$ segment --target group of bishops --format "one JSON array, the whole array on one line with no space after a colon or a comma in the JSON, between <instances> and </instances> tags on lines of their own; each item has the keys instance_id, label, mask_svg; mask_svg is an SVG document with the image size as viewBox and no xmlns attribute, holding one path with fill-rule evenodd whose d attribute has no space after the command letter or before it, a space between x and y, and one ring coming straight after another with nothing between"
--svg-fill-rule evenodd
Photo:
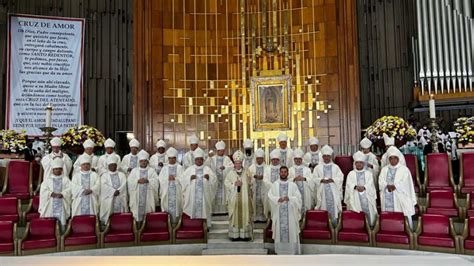
<instances>
[{"instance_id":1,"label":"group of bishops","mask_svg":"<svg viewBox=\"0 0 474 266\"><path fill-rule=\"evenodd\" d=\"M394 145L394 139L384 134L386 151L381 160L381 165L371 150L372 142L365 137L360 143L360 150L353 155L354 168L348 175L343 189L344 177L340 168L333 161L333 149L327 145L319 149L319 141L316 137L309 138L309 151L288 148L288 137L282 133L277 138L279 146L269 154L270 164L265 163L266 154L261 148L254 150L252 141L248 139L243 142L243 152L238 150L230 157L226 155L226 144L222 141L215 143L216 153L210 152L206 154L199 146L198 138L193 136L188 139L190 150L183 155L182 163L178 163L178 151L161 140L156 143L157 152L152 156L140 148L140 143L134 138L129 143L131 152L122 158L114 152L115 142L108 138L104 144L106 153L98 158L94 153L95 143L90 140L84 141L84 152L73 164L68 155L61 150L62 141L58 137L51 140L52 151L41 160L45 175L40 191L40 205L39 210L41 217L55 217L64 228L69 217L79 215L97 215L104 225L111 214L131 211L136 222L142 222L146 214L160 209L170 214L172 224L176 225L183 214L193 219L205 219L210 228L212 215L229 214L229 238L233 240L253 240L253 224L271 219L276 254L300 254L299 223L307 210L326 210L334 226L338 223L339 216L342 211L342 201L346 204L348 210L364 213L372 226L375 222L377 213L377 198L379 194L382 211L403 212L413 228L411 217L415 214L416 197L412 179L402 154Z\"/></svg>"}]
</instances>

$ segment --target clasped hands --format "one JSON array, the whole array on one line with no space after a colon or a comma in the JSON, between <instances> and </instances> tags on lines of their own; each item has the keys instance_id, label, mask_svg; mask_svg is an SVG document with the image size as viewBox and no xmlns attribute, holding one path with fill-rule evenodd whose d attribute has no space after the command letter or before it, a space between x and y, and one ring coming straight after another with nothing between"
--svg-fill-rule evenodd
<instances>
[{"instance_id":1,"label":"clasped hands","mask_svg":"<svg viewBox=\"0 0 474 266\"><path fill-rule=\"evenodd\" d=\"M203 177L208 180L209 180L209 175L207 174L206 173ZM193 180L197 178L197 176L196 175L192 175L191 178L191 180Z\"/></svg>"},{"instance_id":2,"label":"clasped hands","mask_svg":"<svg viewBox=\"0 0 474 266\"><path fill-rule=\"evenodd\" d=\"M333 182L335 181L331 178L327 178L329 179L322 179L320 183L325 184L335 183Z\"/></svg>"},{"instance_id":3,"label":"clasped hands","mask_svg":"<svg viewBox=\"0 0 474 266\"><path fill-rule=\"evenodd\" d=\"M278 201L278 203L288 202L289 200L288 196L283 196L285 197L281 197Z\"/></svg>"},{"instance_id":4,"label":"clasped hands","mask_svg":"<svg viewBox=\"0 0 474 266\"><path fill-rule=\"evenodd\" d=\"M395 185L387 185L386 187L388 191L389 192L393 192L395 189L396 191L396 189Z\"/></svg>"},{"instance_id":5,"label":"clasped hands","mask_svg":"<svg viewBox=\"0 0 474 266\"><path fill-rule=\"evenodd\" d=\"M60 193L58 193L52 192L51 195L52 198L59 198L59 199L63 198L63 195Z\"/></svg>"},{"instance_id":6,"label":"clasped hands","mask_svg":"<svg viewBox=\"0 0 474 266\"><path fill-rule=\"evenodd\" d=\"M138 180L138 184L144 184L149 183L149 180L145 178L141 178Z\"/></svg>"},{"instance_id":7,"label":"clasped hands","mask_svg":"<svg viewBox=\"0 0 474 266\"><path fill-rule=\"evenodd\" d=\"M93 191L90 189L84 189L83 194L84 195L88 195L92 194Z\"/></svg>"},{"instance_id":8,"label":"clasped hands","mask_svg":"<svg viewBox=\"0 0 474 266\"><path fill-rule=\"evenodd\" d=\"M301 176L296 176L294 179L295 182L300 181L305 181L305 177Z\"/></svg>"}]
</instances>

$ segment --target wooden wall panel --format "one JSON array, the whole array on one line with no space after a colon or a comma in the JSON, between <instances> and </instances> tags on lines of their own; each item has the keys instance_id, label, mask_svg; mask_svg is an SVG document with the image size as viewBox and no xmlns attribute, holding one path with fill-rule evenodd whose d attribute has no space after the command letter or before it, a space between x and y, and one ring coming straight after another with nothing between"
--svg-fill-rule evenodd
<instances>
[{"instance_id":1,"label":"wooden wall panel","mask_svg":"<svg viewBox=\"0 0 474 266\"><path fill-rule=\"evenodd\" d=\"M144 141L146 149L151 150L158 139L163 139L178 148L186 147L186 137L195 134L204 136L200 144L205 148L212 148L217 140L225 140L231 148L240 148L244 134L241 120L246 119L239 111L241 88L248 85L242 81L239 0L220 1L216 0L165 0L161 1L137 0L134 4L135 73L134 130L138 138ZM305 82L307 75L313 75L320 81L314 90L319 93L318 100L332 106L328 113L320 113L318 121L314 115L314 126L310 129L305 121L303 131L303 146L313 129L323 142L343 148L356 144L360 136L360 122L357 25L356 3L352 0L277 0L279 10L286 2L291 11L289 15L291 43L290 52L301 51L301 83ZM261 0L245 1L246 11L256 7ZM250 36L250 15L246 14L246 36ZM290 68L295 80L295 59L293 55ZM233 105L229 105L233 94L238 98ZM247 83L251 74L247 69L246 78ZM231 88L232 83L238 84L239 88ZM257 25L257 36L260 36L260 29ZM307 96L306 85L302 94ZM244 60L251 60L250 53ZM232 106L236 107L233 113Z\"/></svg>"},{"instance_id":2,"label":"wooden wall panel","mask_svg":"<svg viewBox=\"0 0 474 266\"><path fill-rule=\"evenodd\" d=\"M61 0L49 1L27 0L0 0L0 104L2 112L0 116L1 125L4 125L5 102L6 92L6 61L5 57L6 49L7 13L14 13L30 14L52 16L77 17L86 19L85 34L84 88L84 122L98 128L107 136L114 137L116 131L132 131L132 79L133 75L132 70L133 43L132 32L132 1L126 0Z\"/></svg>"}]
</instances>

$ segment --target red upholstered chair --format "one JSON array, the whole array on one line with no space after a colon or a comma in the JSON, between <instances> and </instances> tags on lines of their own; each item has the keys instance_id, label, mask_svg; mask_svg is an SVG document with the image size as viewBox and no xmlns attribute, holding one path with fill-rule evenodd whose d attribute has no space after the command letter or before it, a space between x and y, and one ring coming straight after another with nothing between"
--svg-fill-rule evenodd
<instances>
[{"instance_id":1,"label":"red upholstered chair","mask_svg":"<svg viewBox=\"0 0 474 266\"><path fill-rule=\"evenodd\" d=\"M136 244L137 236L137 231L135 222L133 218L132 213L118 213L111 215L104 231L101 235L101 239L102 247L113 247L130 246Z\"/></svg>"},{"instance_id":2,"label":"red upholstered chair","mask_svg":"<svg viewBox=\"0 0 474 266\"><path fill-rule=\"evenodd\" d=\"M95 215L78 215L80 216L75 216L70 220L67 228L65 233L61 238L61 251L68 251L86 249L94 249L100 247L100 232L98 220Z\"/></svg>"},{"instance_id":3,"label":"red upholstered chair","mask_svg":"<svg viewBox=\"0 0 474 266\"><path fill-rule=\"evenodd\" d=\"M470 217L466 219L465 219L463 232L461 236L457 236L458 240L459 249L461 254L472 255L474 255L474 217Z\"/></svg>"},{"instance_id":4,"label":"red upholstered chair","mask_svg":"<svg viewBox=\"0 0 474 266\"><path fill-rule=\"evenodd\" d=\"M472 192L468 194L466 200L466 207L465 214L466 218L473 217L474 217L474 192Z\"/></svg>"},{"instance_id":5,"label":"red upholstered chair","mask_svg":"<svg viewBox=\"0 0 474 266\"><path fill-rule=\"evenodd\" d=\"M27 208L23 214L23 219L21 219L25 222L28 222L32 220L32 219L39 218L40 216L39 211L38 213L39 205L39 201L40 197L39 195L35 195L30 201Z\"/></svg>"},{"instance_id":6,"label":"red upholstered chair","mask_svg":"<svg viewBox=\"0 0 474 266\"><path fill-rule=\"evenodd\" d=\"M0 257L1 255L8 256L12 256L17 255L17 242L16 238L17 228L17 224L11 221L0 221Z\"/></svg>"},{"instance_id":7,"label":"red upholstered chair","mask_svg":"<svg viewBox=\"0 0 474 266\"><path fill-rule=\"evenodd\" d=\"M344 179L346 178L350 171L352 171L354 168L353 164L353 160L352 156L348 156L340 155L338 156L336 156L334 160L334 163L338 165L344 175Z\"/></svg>"},{"instance_id":8,"label":"red upholstered chair","mask_svg":"<svg viewBox=\"0 0 474 266\"><path fill-rule=\"evenodd\" d=\"M364 213L362 212L358 213L351 211L343 211L339 219L336 231L337 233L337 238L336 240L337 244L358 245L370 246L372 243L371 234L371 230L368 222Z\"/></svg>"},{"instance_id":9,"label":"red upholstered chair","mask_svg":"<svg viewBox=\"0 0 474 266\"><path fill-rule=\"evenodd\" d=\"M51 253L59 251L60 245L60 238L59 227L57 223L55 218L39 218L31 220L27 225L25 232L22 238L19 242L19 248L20 255L28 255L44 253Z\"/></svg>"},{"instance_id":10,"label":"red upholstered chair","mask_svg":"<svg viewBox=\"0 0 474 266\"><path fill-rule=\"evenodd\" d=\"M459 188L461 193L465 194L469 194L469 193L474 191L474 152L470 152L468 153L461 153L460 164L460 173Z\"/></svg>"},{"instance_id":11,"label":"red upholstered chair","mask_svg":"<svg viewBox=\"0 0 474 266\"><path fill-rule=\"evenodd\" d=\"M37 194L39 192L41 183L42 183L43 177L43 169L40 163L39 163L35 160L34 159L31 163L32 169L32 185L34 193L35 194Z\"/></svg>"},{"instance_id":12,"label":"red upholstered chair","mask_svg":"<svg viewBox=\"0 0 474 266\"><path fill-rule=\"evenodd\" d=\"M450 157L445 153L433 153L426 156L425 182L425 192L428 193L433 190L437 190L441 189L446 190L450 190L457 193L457 188L454 182L453 177Z\"/></svg>"},{"instance_id":13,"label":"red upholstered chair","mask_svg":"<svg viewBox=\"0 0 474 266\"><path fill-rule=\"evenodd\" d=\"M273 237L272 224L272 220L269 219L267 222L266 226L263 233L264 235L264 243L274 243Z\"/></svg>"},{"instance_id":14,"label":"red upholstered chair","mask_svg":"<svg viewBox=\"0 0 474 266\"><path fill-rule=\"evenodd\" d=\"M192 219L187 215L183 213L175 229L174 228L175 243L207 243L207 227L205 219Z\"/></svg>"},{"instance_id":15,"label":"red upholstered chair","mask_svg":"<svg viewBox=\"0 0 474 266\"><path fill-rule=\"evenodd\" d=\"M347 176L351 170L352 171L354 169L353 160L352 156L348 156L340 155L335 157L334 162L337 166L338 165L342 172L344 176L343 183L343 191L345 191L345 188Z\"/></svg>"},{"instance_id":16,"label":"red upholstered chair","mask_svg":"<svg viewBox=\"0 0 474 266\"><path fill-rule=\"evenodd\" d=\"M139 235L138 241L139 245L171 244L172 240L171 225L169 214L164 212L156 212L154 213L147 213L143 224L139 231L138 235Z\"/></svg>"},{"instance_id":17,"label":"red upholstered chair","mask_svg":"<svg viewBox=\"0 0 474 266\"><path fill-rule=\"evenodd\" d=\"M335 237L334 228L332 227L328 212L323 210L311 210L307 211L302 225L301 231L302 243L308 244L317 243L328 244L332 244L336 241L334 239Z\"/></svg>"},{"instance_id":18,"label":"red upholstered chair","mask_svg":"<svg viewBox=\"0 0 474 266\"><path fill-rule=\"evenodd\" d=\"M463 208L459 207L456 195L452 191L446 190L433 190L427 194L427 204L425 213L430 214L438 214L456 218L458 217L463 218L464 216L464 212Z\"/></svg>"},{"instance_id":19,"label":"red upholstered chair","mask_svg":"<svg viewBox=\"0 0 474 266\"><path fill-rule=\"evenodd\" d=\"M453 224L452 220L448 216L435 214L423 214L419 219L417 228L416 232L417 238L417 247L419 250L439 252L443 252L454 253L458 251L458 247L456 239L456 235Z\"/></svg>"},{"instance_id":20,"label":"red upholstered chair","mask_svg":"<svg viewBox=\"0 0 474 266\"><path fill-rule=\"evenodd\" d=\"M30 162L17 160L12 160L7 163L6 172L6 176L3 187L2 192L2 197L15 197L25 201L29 200L32 195L32 168Z\"/></svg>"},{"instance_id":21,"label":"red upholstered chair","mask_svg":"<svg viewBox=\"0 0 474 266\"><path fill-rule=\"evenodd\" d=\"M14 197L3 197L5 198L0 198L0 221L11 221L15 223L20 223L20 215L21 205L20 200L18 200Z\"/></svg>"},{"instance_id":22,"label":"red upholstered chair","mask_svg":"<svg viewBox=\"0 0 474 266\"><path fill-rule=\"evenodd\" d=\"M416 156L412 154L404 154L404 156L406 163L407 168L409 169L413 179L414 189L415 189L415 193L418 194L424 195L423 187L422 187L420 179L419 172L418 160Z\"/></svg>"},{"instance_id":23,"label":"red upholstered chair","mask_svg":"<svg viewBox=\"0 0 474 266\"><path fill-rule=\"evenodd\" d=\"M407 220L402 212L382 212L379 216L373 231L373 240L374 246L379 247L391 248L414 249L414 236L411 231Z\"/></svg>"}]
</instances>

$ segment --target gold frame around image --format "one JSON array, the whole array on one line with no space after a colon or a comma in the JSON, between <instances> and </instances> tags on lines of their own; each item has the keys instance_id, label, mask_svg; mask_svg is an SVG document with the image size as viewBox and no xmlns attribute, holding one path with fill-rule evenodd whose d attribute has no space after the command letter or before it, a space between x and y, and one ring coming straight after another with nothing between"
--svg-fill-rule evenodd
<instances>
[{"instance_id":1,"label":"gold frame around image","mask_svg":"<svg viewBox=\"0 0 474 266\"><path fill-rule=\"evenodd\" d=\"M291 129L290 119L291 101L291 75L280 75L282 76L260 77L255 77L251 78L251 86L253 125L253 131L259 131L275 130L284 131Z\"/></svg>"}]
</instances>

